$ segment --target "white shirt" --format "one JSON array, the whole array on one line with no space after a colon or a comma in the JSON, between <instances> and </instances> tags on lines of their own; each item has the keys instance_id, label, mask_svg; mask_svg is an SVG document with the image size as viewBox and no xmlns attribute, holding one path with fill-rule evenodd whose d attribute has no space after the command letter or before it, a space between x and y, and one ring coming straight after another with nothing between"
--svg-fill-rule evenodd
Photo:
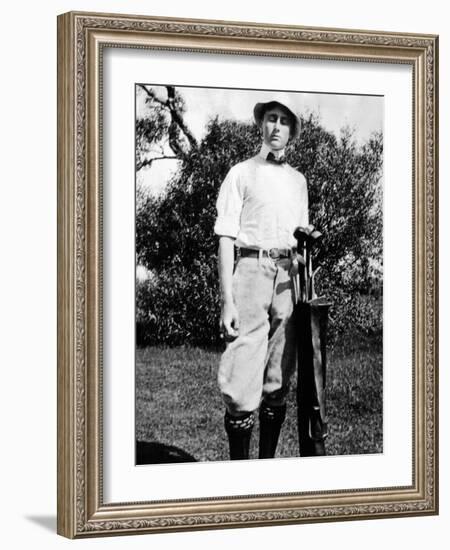
<instances>
[{"instance_id":1,"label":"white shirt","mask_svg":"<svg viewBox=\"0 0 450 550\"><path fill-rule=\"evenodd\" d=\"M216 205L218 214L214 228L215 233L221 236L228 236L236 239L235 246L256 249L291 248L297 245L293 235L296 226L308 226L308 205L307 184L304 176L286 163L278 165L265 160L271 149L264 143L259 154L232 167L229 171L220 189Z\"/></svg>"}]
</instances>

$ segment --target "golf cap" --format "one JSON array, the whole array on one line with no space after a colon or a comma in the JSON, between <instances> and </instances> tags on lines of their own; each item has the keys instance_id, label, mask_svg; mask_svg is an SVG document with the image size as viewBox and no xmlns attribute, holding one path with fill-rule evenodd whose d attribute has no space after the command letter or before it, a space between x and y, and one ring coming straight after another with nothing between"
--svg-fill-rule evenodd
<instances>
[{"instance_id":1,"label":"golf cap","mask_svg":"<svg viewBox=\"0 0 450 550\"><path fill-rule=\"evenodd\" d=\"M287 110L291 114L294 125L293 131L291 133L291 138L295 139L299 136L300 132L301 125L300 121L298 117L295 113L295 109L290 102L286 97L275 96L268 101L264 102L260 102L256 103L253 113L254 113L254 119L257 125L260 126L262 120L265 112L268 109L269 105L277 104Z\"/></svg>"}]
</instances>

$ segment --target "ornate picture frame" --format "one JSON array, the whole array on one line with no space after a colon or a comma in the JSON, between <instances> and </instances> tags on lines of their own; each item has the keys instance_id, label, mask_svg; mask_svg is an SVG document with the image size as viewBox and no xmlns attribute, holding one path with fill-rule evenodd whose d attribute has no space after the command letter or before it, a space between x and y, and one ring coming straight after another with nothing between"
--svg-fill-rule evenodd
<instances>
[{"instance_id":1,"label":"ornate picture frame","mask_svg":"<svg viewBox=\"0 0 450 550\"><path fill-rule=\"evenodd\" d=\"M438 274L438 36L299 27L294 26L71 12L58 16L58 533L70 538L111 535L270 525L438 514ZM398 486L350 488L298 492L265 493L262 486L260 494L169 499L153 498L151 488L146 501L105 502L103 466L105 458L103 444L104 406L103 383L103 204L102 101L103 53L106 48L137 48L146 51L194 52L200 55L229 54L345 62L402 64L412 68L412 122L413 136L411 197L412 205L412 373L412 484Z\"/></svg>"}]
</instances>

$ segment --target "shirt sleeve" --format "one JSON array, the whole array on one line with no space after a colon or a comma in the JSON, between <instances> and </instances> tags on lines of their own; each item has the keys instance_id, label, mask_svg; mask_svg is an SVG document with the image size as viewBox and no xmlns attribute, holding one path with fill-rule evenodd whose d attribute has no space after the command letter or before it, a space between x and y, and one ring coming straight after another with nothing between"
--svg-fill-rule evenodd
<instances>
[{"instance_id":1,"label":"shirt sleeve","mask_svg":"<svg viewBox=\"0 0 450 550\"><path fill-rule=\"evenodd\" d=\"M227 236L236 238L239 232L240 226L240 222L243 200L243 196L240 183L239 172L235 166L230 169L221 186L216 204L217 212L217 216L214 228L214 232L220 236Z\"/></svg>"},{"instance_id":2,"label":"shirt sleeve","mask_svg":"<svg viewBox=\"0 0 450 550\"><path fill-rule=\"evenodd\" d=\"M306 179L301 173L301 194L302 200L301 202L302 206L300 210L300 216L299 225L302 227L307 227L309 224L309 216L308 195L308 191Z\"/></svg>"}]
</instances>

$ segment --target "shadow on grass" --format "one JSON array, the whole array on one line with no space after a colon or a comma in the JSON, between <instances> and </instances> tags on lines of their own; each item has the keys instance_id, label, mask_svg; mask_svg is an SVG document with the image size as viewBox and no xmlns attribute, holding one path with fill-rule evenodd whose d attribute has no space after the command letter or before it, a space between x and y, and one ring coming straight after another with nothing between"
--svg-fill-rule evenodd
<instances>
[{"instance_id":1,"label":"shadow on grass","mask_svg":"<svg viewBox=\"0 0 450 550\"><path fill-rule=\"evenodd\" d=\"M196 462L197 460L190 454L177 447L156 442L137 441L136 446L136 465L153 464L181 463L188 462Z\"/></svg>"}]
</instances>

